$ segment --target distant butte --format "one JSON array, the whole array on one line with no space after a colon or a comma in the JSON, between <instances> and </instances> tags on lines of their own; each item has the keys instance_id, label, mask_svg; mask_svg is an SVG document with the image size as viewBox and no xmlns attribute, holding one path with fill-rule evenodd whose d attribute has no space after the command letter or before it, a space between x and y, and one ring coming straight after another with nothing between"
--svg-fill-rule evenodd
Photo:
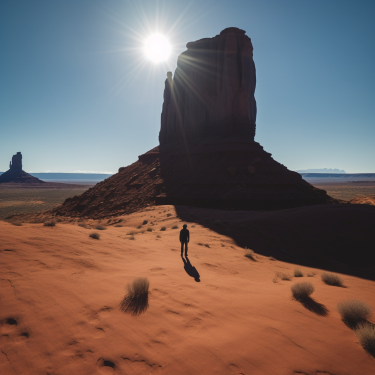
<instances>
[{"instance_id":1,"label":"distant butte","mask_svg":"<svg viewBox=\"0 0 375 375\"><path fill-rule=\"evenodd\" d=\"M25 183L36 184L34 183L41 184L45 182L29 174L22 170L22 156L21 152L17 152L17 154L13 155L12 160L9 165L9 170L4 173L0 176L0 183Z\"/></svg>"},{"instance_id":2,"label":"distant butte","mask_svg":"<svg viewBox=\"0 0 375 375\"><path fill-rule=\"evenodd\" d=\"M252 210L257 209L278 209L339 202L308 183L297 173L289 170L272 158L254 138L256 130L256 103L255 99L256 73L253 57L253 47L250 39L243 30L232 27L224 30L217 36L188 43L187 50L179 56L174 76L168 71L165 85L159 139L160 145L140 156L139 160L127 167L120 168L118 173L98 184L81 195L66 200L63 205L54 210L57 215L102 217L132 213L148 205L163 204L197 206L209 208Z\"/></svg>"}]
</instances>

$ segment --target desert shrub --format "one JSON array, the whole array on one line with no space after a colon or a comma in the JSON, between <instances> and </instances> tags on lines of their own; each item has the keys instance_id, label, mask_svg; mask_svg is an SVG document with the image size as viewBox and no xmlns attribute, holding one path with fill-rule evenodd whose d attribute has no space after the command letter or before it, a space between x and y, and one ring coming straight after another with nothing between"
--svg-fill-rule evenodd
<instances>
[{"instance_id":1,"label":"desert shrub","mask_svg":"<svg viewBox=\"0 0 375 375\"><path fill-rule=\"evenodd\" d=\"M127 287L128 293L124 298L120 304L120 309L125 312L128 312L134 315L138 315L147 309L148 305L149 282L147 278L136 278L131 284L129 283Z\"/></svg>"},{"instance_id":2,"label":"desert shrub","mask_svg":"<svg viewBox=\"0 0 375 375\"><path fill-rule=\"evenodd\" d=\"M359 300L350 300L341 302L337 305L337 309L343 321L349 326L354 327L361 323L365 322L371 315L372 311L371 307Z\"/></svg>"},{"instance_id":3,"label":"desert shrub","mask_svg":"<svg viewBox=\"0 0 375 375\"><path fill-rule=\"evenodd\" d=\"M305 282L301 282L303 283L298 283L293 285L291 288L292 293L293 297L297 300L302 300L306 299L313 293L315 289L313 285L311 283Z\"/></svg>"},{"instance_id":4,"label":"desert shrub","mask_svg":"<svg viewBox=\"0 0 375 375\"><path fill-rule=\"evenodd\" d=\"M244 256L252 260L252 261L256 261L256 259L254 251L245 247L245 254Z\"/></svg>"},{"instance_id":5,"label":"desert shrub","mask_svg":"<svg viewBox=\"0 0 375 375\"><path fill-rule=\"evenodd\" d=\"M86 224L87 223L79 223L78 226L85 228L87 227Z\"/></svg>"},{"instance_id":6,"label":"desert shrub","mask_svg":"<svg viewBox=\"0 0 375 375\"><path fill-rule=\"evenodd\" d=\"M49 221L44 222L44 226L48 226L52 227L56 225L55 221L53 220Z\"/></svg>"},{"instance_id":7,"label":"desert shrub","mask_svg":"<svg viewBox=\"0 0 375 375\"><path fill-rule=\"evenodd\" d=\"M290 281L292 278L293 277L289 274L278 272L277 271L276 276L277 276L282 280L286 281Z\"/></svg>"},{"instance_id":8,"label":"desert shrub","mask_svg":"<svg viewBox=\"0 0 375 375\"><path fill-rule=\"evenodd\" d=\"M151 228L147 228L148 233L149 232L152 232L153 229Z\"/></svg>"},{"instance_id":9,"label":"desert shrub","mask_svg":"<svg viewBox=\"0 0 375 375\"><path fill-rule=\"evenodd\" d=\"M11 224L15 226L22 226L22 223L18 222L12 222Z\"/></svg>"},{"instance_id":10,"label":"desert shrub","mask_svg":"<svg viewBox=\"0 0 375 375\"><path fill-rule=\"evenodd\" d=\"M142 225L146 225L148 222L148 220L144 220Z\"/></svg>"},{"instance_id":11,"label":"desert shrub","mask_svg":"<svg viewBox=\"0 0 375 375\"><path fill-rule=\"evenodd\" d=\"M363 323L359 325L359 329L358 327L355 332L358 338L360 343L365 350L371 355L375 358L375 326L368 323Z\"/></svg>"},{"instance_id":12,"label":"desert shrub","mask_svg":"<svg viewBox=\"0 0 375 375\"><path fill-rule=\"evenodd\" d=\"M337 275L329 273L322 273L321 276L321 278L324 283L329 285L342 287L343 286L343 282L341 278Z\"/></svg>"},{"instance_id":13,"label":"desert shrub","mask_svg":"<svg viewBox=\"0 0 375 375\"><path fill-rule=\"evenodd\" d=\"M302 271L300 269L296 268L294 271L294 277L303 277L304 275Z\"/></svg>"},{"instance_id":14,"label":"desert shrub","mask_svg":"<svg viewBox=\"0 0 375 375\"><path fill-rule=\"evenodd\" d=\"M213 224L219 226L223 224L223 221L221 220L215 220Z\"/></svg>"},{"instance_id":15,"label":"desert shrub","mask_svg":"<svg viewBox=\"0 0 375 375\"><path fill-rule=\"evenodd\" d=\"M171 230L172 229L178 229L178 227L179 226L176 225L172 226Z\"/></svg>"},{"instance_id":16,"label":"desert shrub","mask_svg":"<svg viewBox=\"0 0 375 375\"><path fill-rule=\"evenodd\" d=\"M95 229L100 230L104 230L107 228L101 225L97 225L95 228Z\"/></svg>"},{"instance_id":17,"label":"desert shrub","mask_svg":"<svg viewBox=\"0 0 375 375\"><path fill-rule=\"evenodd\" d=\"M141 229L142 227L142 225L140 225L136 227L138 228L136 229Z\"/></svg>"},{"instance_id":18,"label":"desert shrub","mask_svg":"<svg viewBox=\"0 0 375 375\"><path fill-rule=\"evenodd\" d=\"M168 213L167 216L168 217L172 216L172 214Z\"/></svg>"},{"instance_id":19,"label":"desert shrub","mask_svg":"<svg viewBox=\"0 0 375 375\"><path fill-rule=\"evenodd\" d=\"M94 239L99 240L100 238L100 234L95 232L94 232L90 234L89 237Z\"/></svg>"},{"instance_id":20,"label":"desert shrub","mask_svg":"<svg viewBox=\"0 0 375 375\"><path fill-rule=\"evenodd\" d=\"M160 231L165 231L166 229L166 227L164 226L162 227L161 227Z\"/></svg>"}]
</instances>

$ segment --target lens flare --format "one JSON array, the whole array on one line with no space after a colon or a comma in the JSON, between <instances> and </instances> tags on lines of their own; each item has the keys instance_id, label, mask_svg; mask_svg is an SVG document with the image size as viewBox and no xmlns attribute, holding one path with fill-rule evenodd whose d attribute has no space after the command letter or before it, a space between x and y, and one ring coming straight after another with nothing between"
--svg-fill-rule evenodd
<instances>
[{"instance_id":1,"label":"lens flare","mask_svg":"<svg viewBox=\"0 0 375 375\"><path fill-rule=\"evenodd\" d=\"M144 50L146 55L152 62L157 63L167 60L169 58L171 50L171 46L167 38L160 34L154 34L148 38L145 42Z\"/></svg>"}]
</instances>

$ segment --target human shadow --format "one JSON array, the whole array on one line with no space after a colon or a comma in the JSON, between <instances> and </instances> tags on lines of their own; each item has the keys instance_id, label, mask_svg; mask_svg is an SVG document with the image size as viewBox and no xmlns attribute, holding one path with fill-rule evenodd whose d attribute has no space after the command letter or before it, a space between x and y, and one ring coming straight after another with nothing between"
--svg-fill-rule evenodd
<instances>
[{"instance_id":1,"label":"human shadow","mask_svg":"<svg viewBox=\"0 0 375 375\"><path fill-rule=\"evenodd\" d=\"M305 308L314 313L321 316L327 316L329 312L325 305L319 303L310 297L305 297L301 298L295 298L296 300L302 304Z\"/></svg>"},{"instance_id":2,"label":"human shadow","mask_svg":"<svg viewBox=\"0 0 375 375\"><path fill-rule=\"evenodd\" d=\"M196 282L200 282L200 277L199 273L195 267L193 266L192 265L187 255L185 260L183 256L181 256L182 259L184 263L184 268L187 274L191 277L193 277Z\"/></svg>"}]
</instances>

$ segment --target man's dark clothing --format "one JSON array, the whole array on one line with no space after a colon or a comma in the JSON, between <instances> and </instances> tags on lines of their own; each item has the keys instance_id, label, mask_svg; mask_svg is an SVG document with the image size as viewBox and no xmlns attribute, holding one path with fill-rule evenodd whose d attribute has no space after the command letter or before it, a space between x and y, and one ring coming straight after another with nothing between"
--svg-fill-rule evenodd
<instances>
[{"instance_id":1,"label":"man's dark clothing","mask_svg":"<svg viewBox=\"0 0 375 375\"><path fill-rule=\"evenodd\" d=\"M180 232L181 251L181 256L183 253L183 249L185 245L185 256L187 256L188 246L189 245L187 245L190 239L189 232L189 230L185 228L183 228Z\"/></svg>"},{"instance_id":2,"label":"man's dark clothing","mask_svg":"<svg viewBox=\"0 0 375 375\"><path fill-rule=\"evenodd\" d=\"M185 228L183 228L180 232L180 242L189 242L189 230Z\"/></svg>"}]
</instances>

